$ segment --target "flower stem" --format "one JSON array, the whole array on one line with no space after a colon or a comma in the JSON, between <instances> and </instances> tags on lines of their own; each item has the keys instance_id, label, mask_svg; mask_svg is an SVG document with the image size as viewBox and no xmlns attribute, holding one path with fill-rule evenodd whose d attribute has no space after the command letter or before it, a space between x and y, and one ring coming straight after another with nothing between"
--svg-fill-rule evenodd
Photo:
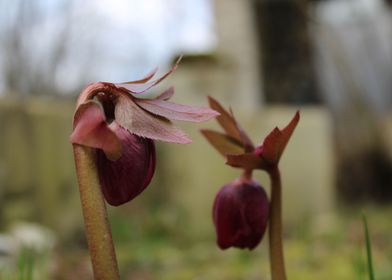
<instances>
[{"instance_id":1,"label":"flower stem","mask_svg":"<svg viewBox=\"0 0 392 280\"><path fill-rule=\"evenodd\" d=\"M91 148L86 147L73 144L76 168L83 214L84 218L87 241L92 263L94 275L94 279L105 280L116 280L120 279L119 274L114 245L112 239L110 226L108 221L106 207L101 190L95 162L95 155Z\"/></svg>"},{"instance_id":2,"label":"flower stem","mask_svg":"<svg viewBox=\"0 0 392 280\"><path fill-rule=\"evenodd\" d=\"M283 249L282 232L282 189L280 172L278 167L270 169L269 172L271 183L271 202L270 207L269 230L269 248L270 256L271 274L272 280L286 280L286 275L284 261Z\"/></svg>"}]
</instances>

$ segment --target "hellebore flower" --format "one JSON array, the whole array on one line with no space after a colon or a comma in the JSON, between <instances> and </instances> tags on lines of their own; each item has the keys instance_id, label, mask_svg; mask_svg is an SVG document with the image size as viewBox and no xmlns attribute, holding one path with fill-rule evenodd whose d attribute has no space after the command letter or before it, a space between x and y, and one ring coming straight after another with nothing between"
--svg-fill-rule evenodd
<instances>
[{"instance_id":1,"label":"hellebore flower","mask_svg":"<svg viewBox=\"0 0 392 280\"><path fill-rule=\"evenodd\" d=\"M156 72L155 70L145 77L139 80L118 84L99 82L89 86L79 95L73 122L73 131L70 139L73 146L76 169L85 227L86 236L94 273L94 279L104 279L119 280L120 276L110 226L108 220L105 200L110 204L116 206L121 205L131 200L141 193L149 184L154 173L156 158L154 140L184 144L192 142L182 131L173 126L171 120L180 120L198 122L205 121L219 114L208 108L195 107L173 103L168 101L174 92L172 87L152 99L146 92L175 70L178 61L171 70L155 81L150 81Z\"/></svg>"},{"instance_id":2,"label":"hellebore flower","mask_svg":"<svg viewBox=\"0 0 392 280\"><path fill-rule=\"evenodd\" d=\"M175 91L172 87L156 97L147 99L145 93L160 82L175 70L177 63L170 71L155 81L149 81L156 74L156 70L139 80L116 84L104 82L95 83L87 87L78 98L74 121L74 129L70 139L72 143L96 149L96 163L103 194L108 203L115 206L121 205L133 199L145 189L151 181L155 168L155 153L154 140L183 144L192 142L182 131L172 125L171 120L178 120L196 122L205 121L217 115L215 111L208 108L195 107L173 103L168 101Z\"/></svg>"},{"instance_id":3,"label":"hellebore flower","mask_svg":"<svg viewBox=\"0 0 392 280\"><path fill-rule=\"evenodd\" d=\"M269 133L261 145L255 146L235 119L232 112L224 109L218 101L209 96L209 106L221 114L216 119L225 132L223 133L207 129L200 130L213 147L219 151L226 159L229 166L244 169L241 177L233 182L228 184L221 189L215 199L213 211L213 217L217 235L217 243L220 248L225 249L231 246L251 249L255 248L262 238L268 221L272 280L282 280L286 279L284 264L282 237L282 197L280 172L278 166L279 161L290 138L299 121L300 116L298 111L288 125L282 129L276 128ZM269 174L271 182L271 197L269 202L262 187L252 180L252 173L254 169L260 169L265 171Z\"/></svg>"},{"instance_id":4,"label":"hellebore flower","mask_svg":"<svg viewBox=\"0 0 392 280\"><path fill-rule=\"evenodd\" d=\"M223 186L215 198L213 209L213 220L215 225L217 236L217 244L222 249L226 249L232 246L244 249L245 248L252 250L259 244L265 232L267 226L269 211L269 205L267 196L265 190L257 183L253 181L238 179Z\"/></svg>"}]
</instances>

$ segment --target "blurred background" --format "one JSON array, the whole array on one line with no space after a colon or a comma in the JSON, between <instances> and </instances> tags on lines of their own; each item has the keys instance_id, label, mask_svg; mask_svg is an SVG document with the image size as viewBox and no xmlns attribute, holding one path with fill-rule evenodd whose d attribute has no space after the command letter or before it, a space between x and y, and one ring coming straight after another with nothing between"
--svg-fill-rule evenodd
<instances>
[{"instance_id":1,"label":"blurred background","mask_svg":"<svg viewBox=\"0 0 392 280\"><path fill-rule=\"evenodd\" d=\"M31 273L34 279L92 279L92 274L85 239L71 145L68 141L76 97L87 84L97 81L121 82L136 79L158 66L163 74L182 53L183 58L177 71L154 90L161 91L175 84L174 102L207 106L206 95L214 96L226 107L231 106L238 120L258 144L275 125L281 127L289 121L297 109L301 109L301 121L281 161L284 189L284 221L287 270L291 279L367 279L361 219L362 210L367 213L373 242L375 268L378 279L392 279L391 202L392 198L392 6L389 0L135 0L124 1L0 0L0 279L22 279ZM191 145L157 144L157 170L150 187L132 202L117 208L108 208L123 279L225 279L269 279L268 249L266 240L253 252L234 250L220 251L215 244L215 234L211 217L213 199L220 187L239 176L239 171L226 166L223 159L201 136L198 130L205 127L218 128L215 121L200 125L177 124L195 140ZM256 174L257 178L269 192L269 179L263 174Z\"/></svg>"}]
</instances>

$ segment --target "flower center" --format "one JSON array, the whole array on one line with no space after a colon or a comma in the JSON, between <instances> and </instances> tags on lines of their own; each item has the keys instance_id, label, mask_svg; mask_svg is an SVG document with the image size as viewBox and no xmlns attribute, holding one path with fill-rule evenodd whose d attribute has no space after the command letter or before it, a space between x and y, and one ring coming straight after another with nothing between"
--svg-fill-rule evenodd
<instances>
[{"instance_id":1,"label":"flower center","mask_svg":"<svg viewBox=\"0 0 392 280\"><path fill-rule=\"evenodd\" d=\"M111 94L103 93L105 92L101 92L97 94L96 97L101 104L103 108L106 120L106 122L110 124L110 123L114 121L115 117L115 95Z\"/></svg>"}]
</instances>

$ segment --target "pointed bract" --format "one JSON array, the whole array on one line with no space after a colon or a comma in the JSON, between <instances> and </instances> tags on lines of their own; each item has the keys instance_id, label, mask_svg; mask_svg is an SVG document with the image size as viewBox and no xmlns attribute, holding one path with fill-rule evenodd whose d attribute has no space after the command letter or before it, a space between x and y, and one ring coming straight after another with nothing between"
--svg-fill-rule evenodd
<instances>
[{"instance_id":1,"label":"pointed bract","mask_svg":"<svg viewBox=\"0 0 392 280\"><path fill-rule=\"evenodd\" d=\"M287 126L281 130L277 127L270 132L270 133L265 139L262 145L260 156L270 164L274 165L278 164L281 156L289 140L299 121L300 117L299 111L297 111L293 118Z\"/></svg>"},{"instance_id":2,"label":"pointed bract","mask_svg":"<svg viewBox=\"0 0 392 280\"><path fill-rule=\"evenodd\" d=\"M240 131L239 131L237 123L234 118L229 112L224 109L218 101L213 98L209 96L208 99L210 107L220 113L220 114L221 115L216 118L219 123L228 135L235 139L239 141L241 141Z\"/></svg>"},{"instance_id":3,"label":"pointed bract","mask_svg":"<svg viewBox=\"0 0 392 280\"><path fill-rule=\"evenodd\" d=\"M245 154L236 155L232 154L226 156L227 162L225 163L233 167L247 169L247 170L260 169L266 169L268 168L268 164L259 156L254 153L243 153Z\"/></svg>"},{"instance_id":4,"label":"pointed bract","mask_svg":"<svg viewBox=\"0 0 392 280\"><path fill-rule=\"evenodd\" d=\"M218 101L213 98L209 96L208 99L210 107L221 114L216 118L218 122L228 135L233 138L239 141L243 146L246 151L250 151L254 149L254 146L251 140L243 130L235 119L231 111L229 112L223 108L223 107Z\"/></svg>"},{"instance_id":5,"label":"pointed bract","mask_svg":"<svg viewBox=\"0 0 392 280\"><path fill-rule=\"evenodd\" d=\"M224 156L230 155L241 154L245 151L241 143L240 143L235 139L226 134L207 129L202 129L201 132L204 136L215 149Z\"/></svg>"}]
</instances>

